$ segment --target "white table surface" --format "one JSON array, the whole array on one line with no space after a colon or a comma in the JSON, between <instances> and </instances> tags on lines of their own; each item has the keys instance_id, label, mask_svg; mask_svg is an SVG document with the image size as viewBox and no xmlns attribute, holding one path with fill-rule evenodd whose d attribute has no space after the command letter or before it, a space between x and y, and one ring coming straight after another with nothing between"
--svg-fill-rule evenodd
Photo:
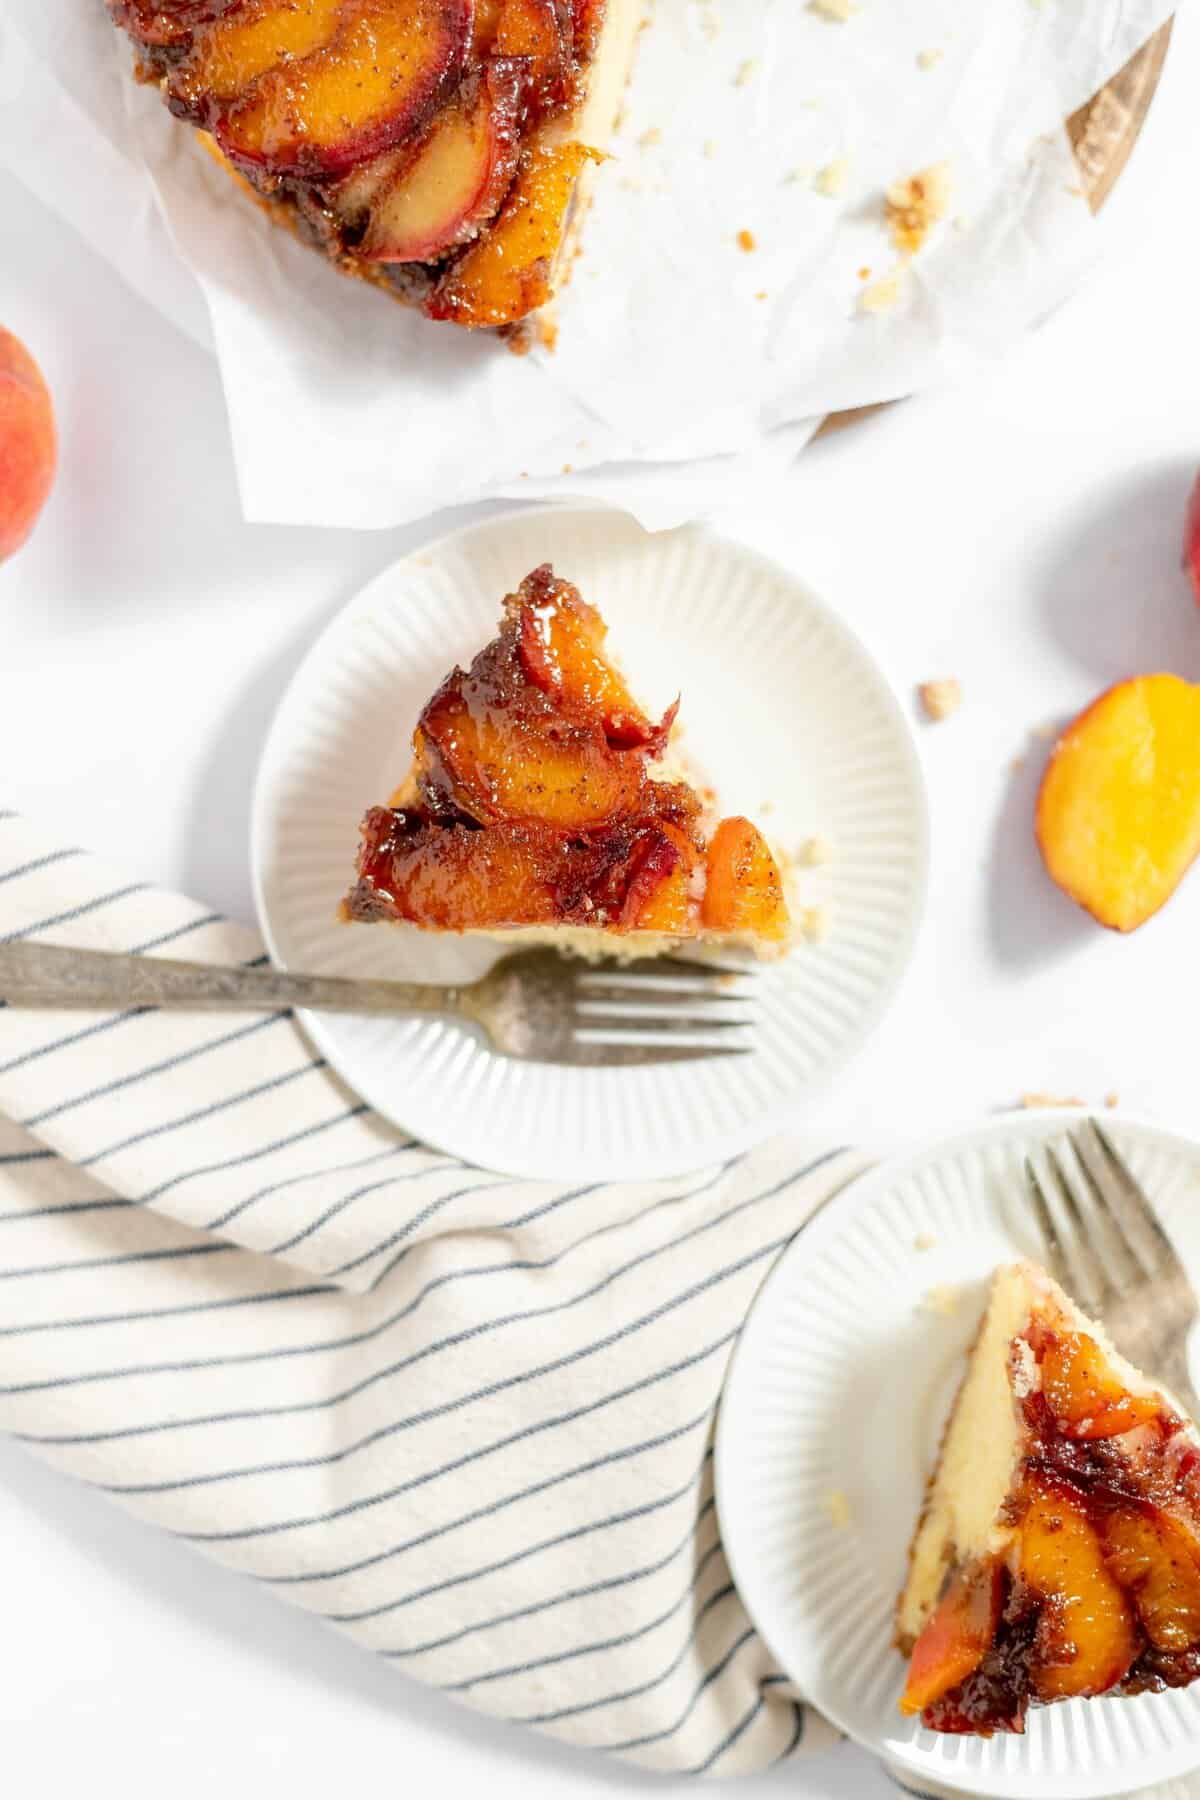
<instances>
[{"instance_id":1,"label":"white table surface","mask_svg":"<svg viewBox=\"0 0 1200 1800\"><path fill-rule=\"evenodd\" d=\"M1033 847L1030 809L1046 744L1032 734L1122 676L1164 667L1200 679L1200 620L1178 566L1183 506L1200 457L1200 348L1197 343L1200 17L1182 20L1146 136L1102 223L1103 261L1086 287L1034 336L964 386L907 403L809 450L779 491L718 521L802 570L863 632L904 694L925 677L956 675L966 688L961 714L922 733L936 835L932 907L917 961L897 1008L819 1123L822 1133L885 1142L936 1132L1035 1090L1122 1103L1187 1128L1197 1113L1195 995L1200 877L1135 939L1103 934L1047 885ZM0 320L36 349L56 393L64 445L60 481L35 541L0 573L0 761L8 800L132 870L248 920L247 811L256 756L282 688L316 632L361 585L398 554L454 521L376 535L252 527L241 522L215 365L125 289L119 277L22 190L1 183ZM634 1774L492 1725L400 1678L318 1625L4 1445L0 1457L5 1673L0 1692L6 1787L13 1792L168 1792L177 1800L267 1789L300 1800L359 1789L418 1794L434 1783L532 1800L651 1785ZM766 1777L760 1790L826 1800L878 1800L892 1789L864 1755L849 1747Z\"/></svg>"}]
</instances>

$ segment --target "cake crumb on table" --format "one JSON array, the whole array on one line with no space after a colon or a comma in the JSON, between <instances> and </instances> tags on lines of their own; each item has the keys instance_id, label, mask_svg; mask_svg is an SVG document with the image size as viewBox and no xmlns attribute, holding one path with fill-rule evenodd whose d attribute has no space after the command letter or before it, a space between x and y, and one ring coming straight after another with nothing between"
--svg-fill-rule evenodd
<instances>
[{"instance_id":1,"label":"cake crumb on table","mask_svg":"<svg viewBox=\"0 0 1200 1800\"><path fill-rule=\"evenodd\" d=\"M740 250L748 254L756 251L757 243L754 235L749 229L742 229L737 234L736 242Z\"/></svg>"},{"instance_id":2,"label":"cake crumb on table","mask_svg":"<svg viewBox=\"0 0 1200 1800\"><path fill-rule=\"evenodd\" d=\"M749 84L756 77L760 65L758 58L748 58L741 63L734 78L734 86L743 87Z\"/></svg>"},{"instance_id":3,"label":"cake crumb on table","mask_svg":"<svg viewBox=\"0 0 1200 1800\"><path fill-rule=\"evenodd\" d=\"M879 314L889 311L897 305L901 297L907 273L907 261L903 259L863 290L859 298L860 310L867 314Z\"/></svg>"},{"instance_id":4,"label":"cake crumb on table","mask_svg":"<svg viewBox=\"0 0 1200 1800\"><path fill-rule=\"evenodd\" d=\"M928 1231L922 1231L915 1235L913 1242L914 1249L919 1252L928 1252L937 1246L938 1241L935 1235Z\"/></svg>"},{"instance_id":5,"label":"cake crumb on table","mask_svg":"<svg viewBox=\"0 0 1200 1800\"><path fill-rule=\"evenodd\" d=\"M800 931L806 942L813 944L820 944L828 938L831 924L829 909L824 906L817 905L801 909L798 921Z\"/></svg>"},{"instance_id":6,"label":"cake crumb on table","mask_svg":"<svg viewBox=\"0 0 1200 1800\"><path fill-rule=\"evenodd\" d=\"M961 683L955 678L945 678L925 682L919 685L917 692L919 701L926 718L932 722L940 722L951 716L961 706L963 695Z\"/></svg>"},{"instance_id":7,"label":"cake crumb on table","mask_svg":"<svg viewBox=\"0 0 1200 1800\"><path fill-rule=\"evenodd\" d=\"M1023 1109L1030 1110L1065 1108L1084 1108L1085 1102L1081 1097L1061 1096L1039 1091L1024 1092L1020 1097L1020 1104Z\"/></svg>"},{"instance_id":8,"label":"cake crumb on table","mask_svg":"<svg viewBox=\"0 0 1200 1800\"><path fill-rule=\"evenodd\" d=\"M918 68L924 72L931 70L943 59L945 52L940 48L928 48L918 53L916 60Z\"/></svg>"},{"instance_id":9,"label":"cake crumb on table","mask_svg":"<svg viewBox=\"0 0 1200 1800\"><path fill-rule=\"evenodd\" d=\"M861 9L851 0L809 0L808 10L830 22L846 22Z\"/></svg>"},{"instance_id":10,"label":"cake crumb on table","mask_svg":"<svg viewBox=\"0 0 1200 1800\"><path fill-rule=\"evenodd\" d=\"M958 1310L962 1295L961 1288L951 1285L936 1285L925 1292L919 1304L920 1310L943 1316L950 1316Z\"/></svg>"},{"instance_id":11,"label":"cake crumb on table","mask_svg":"<svg viewBox=\"0 0 1200 1800\"><path fill-rule=\"evenodd\" d=\"M914 254L920 250L932 228L943 219L948 209L952 188L951 163L944 161L892 183L885 192L885 215L894 245L901 253Z\"/></svg>"},{"instance_id":12,"label":"cake crumb on table","mask_svg":"<svg viewBox=\"0 0 1200 1800\"><path fill-rule=\"evenodd\" d=\"M831 861L833 856L833 845L829 839L817 833L803 842L796 854L795 860L798 866L807 867L816 867L824 865Z\"/></svg>"},{"instance_id":13,"label":"cake crumb on table","mask_svg":"<svg viewBox=\"0 0 1200 1800\"><path fill-rule=\"evenodd\" d=\"M1117 1092L1113 1091L1108 1093L1104 1097L1104 1104L1107 1109L1113 1110L1119 1107L1120 1103L1120 1096Z\"/></svg>"},{"instance_id":14,"label":"cake crumb on table","mask_svg":"<svg viewBox=\"0 0 1200 1800\"><path fill-rule=\"evenodd\" d=\"M838 1529L846 1529L852 1523L852 1513L848 1498L843 1490L836 1489L830 1491L825 1497L826 1508L832 1524Z\"/></svg>"},{"instance_id":15,"label":"cake crumb on table","mask_svg":"<svg viewBox=\"0 0 1200 1800\"><path fill-rule=\"evenodd\" d=\"M830 162L818 170L813 180L813 187L816 192L827 198L836 197L845 188L849 172L849 158L841 157Z\"/></svg>"}]
</instances>

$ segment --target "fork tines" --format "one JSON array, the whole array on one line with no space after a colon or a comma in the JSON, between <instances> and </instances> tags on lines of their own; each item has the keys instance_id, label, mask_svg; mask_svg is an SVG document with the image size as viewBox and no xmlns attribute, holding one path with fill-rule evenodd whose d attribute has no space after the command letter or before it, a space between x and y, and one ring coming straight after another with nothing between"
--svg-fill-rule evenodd
<instances>
[{"instance_id":1,"label":"fork tines","mask_svg":"<svg viewBox=\"0 0 1200 1800\"><path fill-rule=\"evenodd\" d=\"M1178 1266L1178 1258L1146 1194L1111 1139L1094 1119L1088 1118L1086 1128L1069 1136L1077 1178L1072 1179L1052 1144L1042 1150L1047 1180L1030 1157L1026 1159L1026 1174L1033 1205L1053 1273L1087 1304L1097 1304L1129 1283L1145 1281L1168 1265ZM1080 1200L1080 1182L1090 1202L1089 1209L1099 1226L1090 1224ZM1057 1203L1052 1205L1048 1188Z\"/></svg>"},{"instance_id":2,"label":"fork tines","mask_svg":"<svg viewBox=\"0 0 1200 1800\"><path fill-rule=\"evenodd\" d=\"M743 1009L753 996L739 981L753 972L745 967L702 963L664 958L590 965L580 971L573 985L575 1024L580 1031L628 1034L632 1036L698 1039L751 1025L752 1019ZM738 1053L740 1047L724 1042L720 1047L724 1053ZM741 1009L735 1017L723 1010L733 1004ZM723 1009L715 1016L703 1009L711 1006Z\"/></svg>"}]
</instances>

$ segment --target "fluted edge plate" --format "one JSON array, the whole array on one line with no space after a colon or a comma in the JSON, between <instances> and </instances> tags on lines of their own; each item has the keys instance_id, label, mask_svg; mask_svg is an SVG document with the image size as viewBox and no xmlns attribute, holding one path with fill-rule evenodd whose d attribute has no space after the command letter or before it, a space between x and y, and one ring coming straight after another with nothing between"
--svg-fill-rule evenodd
<instances>
[{"instance_id":1,"label":"fluted edge plate","mask_svg":"<svg viewBox=\"0 0 1200 1800\"><path fill-rule=\"evenodd\" d=\"M1045 1260L1023 1187L1023 1159L1040 1141L1062 1138L1082 1117L1075 1109L1005 1116L913 1155L888 1161L846 1188L788 1248L760 1290L735 1352L721 1404L716 1446L716 1491L723 1538L736 1584L756 1624L786 1673L833 1723L885 1759L916 1792L925 1782L1004 1800L1099 1800L1180 1776L1200 1766L1200 1690L1062 1703L1030 1713L1024 1736L956 1737L934 1734L896 1711L906 1666L892 1645L893 1613L927 1479L995 1266L1022 1256ZM1194 1279L1200 1276L1200 1144L1157 1127L1107 1113L1104 1119L1155 1203Z\"/></svg>"},{"instance_id":2,"label":"fluted edge plate","mask_svg":"<svg viewBox=\"0 0 1200 1800\"><path fill-rule=\"evenodd\" d=\"M567 1180L665 1177L709 1165L812 1113L817 1091L877 1026L910 957L923 907L928 865L926 796L911 729L886 680L852 631L796 576L757 553L697 526L650 536L626 515L597 507L525 509L463 530L405 558L376 578L324 631L282 699L262 758L254 803L252 854L258 916L272 956L284 968L450 982L481 974L499 953L493 944L402 927L341 925L336 909L351 880L360 816L394 789L410 763L410 736L421 707L455 661L466 663L495 631L502 597L533 567L548 560L600 608L610 626L610 646L650 709L682 695L683 751L715 784L723 812L746 812L786 851L820 835L834 847L828 866L800 873L803 902L828 907L830 935L762 973L750 1054L674 1065L590 1070L521 1062L494 1055L468 1027L449 1021L307 1016L303 1023L330 1065L377 1110L432 1146L503 1174Z\"/></svg>"}]
</instances>

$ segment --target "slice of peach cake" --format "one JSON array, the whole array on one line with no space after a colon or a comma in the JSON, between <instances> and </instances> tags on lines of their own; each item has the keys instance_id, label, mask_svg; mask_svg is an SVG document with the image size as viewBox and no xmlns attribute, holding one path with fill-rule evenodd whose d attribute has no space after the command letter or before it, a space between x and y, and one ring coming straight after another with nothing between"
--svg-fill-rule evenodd
<instances>
[{"instance_id":1,"label":"slice of peach cake","mask_svg":"<svg viewBox=\"0 0 1200 1800\"><path fill-rule=\"evenodd\" d=\"M388 806L373 807L363 820L357 879L342 908L347 920L407 922L428 930L496 934L507 940L550 942L583 955L645 955L700 942L746 947L765 957L787 948L791 924L780 867L762 835L746 817L715 818L703 795L678 771L673 779L652 777L651 766L668 756L678 702L657 722L641 711L605 650L606 627L597 611L547 565L533 571L505 601L499 632L466 669L455 668L424 707L415 731L413 767Z\"/></svg>"},{"instance_id":2,"label":"slice of peach cake","mask_svg":"<svg viewBox=\"0 0 1200 1800\"><path fill-rule=\"evenodd\" d=\"M910 1553L908 1578L897 1608L897 1644L911 1660L901 1710L937 1732L984 1735L1022 1731L1028 1708L1058 1701L1187 1686L1200 1675L1200 1437L1174 1401L1120 1356L1105 1335L1039 1267L1025 1262L1000 1271L953 1410Z\"/></svg>"}]
</instances>

